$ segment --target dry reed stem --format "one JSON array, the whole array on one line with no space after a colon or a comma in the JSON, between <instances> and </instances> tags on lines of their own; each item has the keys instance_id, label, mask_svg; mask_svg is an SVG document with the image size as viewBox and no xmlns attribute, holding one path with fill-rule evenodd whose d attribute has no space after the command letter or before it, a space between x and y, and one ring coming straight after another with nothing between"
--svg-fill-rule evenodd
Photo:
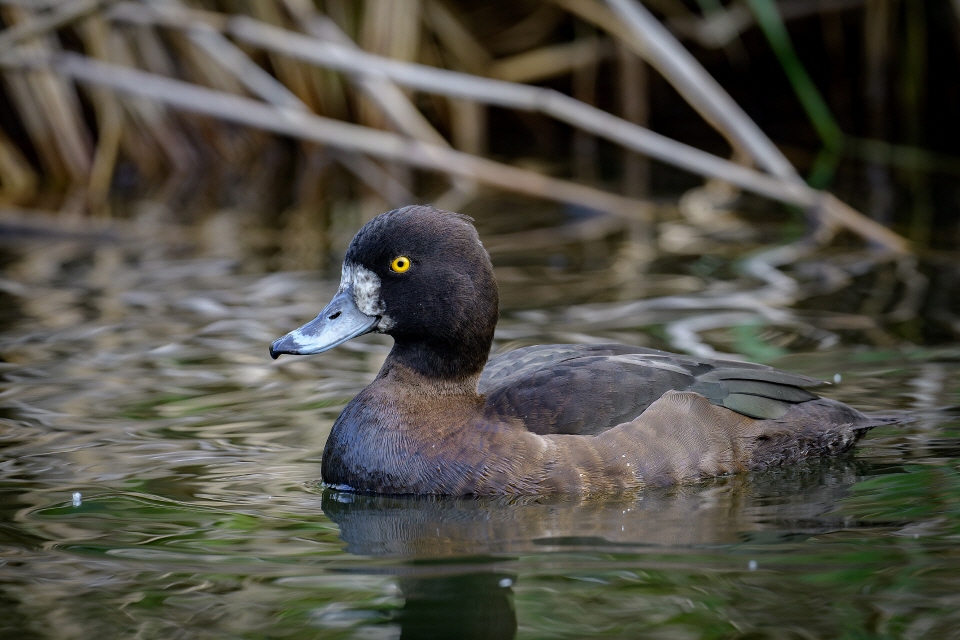
<instances>
[{"instance_id":1,"label":"dry reed stem","mask_svg":"<svg viewBox=\"0 0 960 640\"><path fill-rule=\"evenodd\" d=\"M55 30L75 22L99 10L102 5L110 4L116 0L72 0L68 2L62 2L55 6L49 13L39 16L34 16L27 20L19 22L0 32L0 51L5 51L22 42L31 38L47 34Z\"/></svg>"},{"instance_id":2,"label":"dry reed stem","mask_svg":"<svg viewBox=\"0 0 960 640\"><path fill-rule=\"evenodd\" d=\"M368 99L379 107L395 128L407 135L433 144L448 145L446 139L442 136L394 83L385 78L371 75L359 79L358 87ZM332 20L314 12L305 0L285 0L285 4L294 12L298 22L303 29L312 36L333 42L339 45L359 51L360 49Z\"/></svg>"},{"instance_id":3,"label":"dry reed stem","mask_svg":"<svg viewBox=\"0 0 960 640\"><path fill-rule=\"evenodd\" d=\"M367 0L364 5L358 40L359 48L393 59L410 61L417 58L420 38L420 0ZM358 123L379 128L385 128L386 123L379 110L367 98L362 97L359 102Z\"/></svg>"},{"instance_id":4,"label":"dry reed stem","mask_svg":"<svg viewBox=\"0 0 960 640\"><path fill-rule=\"evenodd\" d=\"M395 208L403 206L417 200L407 187L370 158L362 154L347 152L342 152L335 155L337 161L374 192Z\"/></svg>"},{"instance_id":5,"label":"dry reed stem","mask_svg":"<svg viewBox=\"0 0 960 640\"><path fill-rule=\"evenodd\" d=\"M311 107L313 112L343 119L349 119L350 108L348 103L349 97L348 85L338 74L267 51L271 64L276 70L277 77L288 84L281 75L287 69L296 67L304 83L310 90L312 100L306 100L306 95L300 95ZM282 7L292 23L302 31L315 35L321 21L327 21L332 25L332 29L342 34L333 21L317 13L312 0L281 0ZM272 12L278 14L276 25L279 24L280 6ZM351 40L344 35L345 44L353 44ZM263 12L263 4L256 7Z\"/></svg>"},{"instance_id":6,"label":"dry reed stem","mask_svg":"<svg viewBox=\"0 0 960 640\"><path fill-rule=\"evenodd\" d=\"M189 30L191 40L209 54L211 59L224 66L228 70L253 93L265 101L278 107L310 112L310 108L285 86L251 60L244 52L209 25L200 23ZM369 158L351 153L336 154L336 159L361 182L377 193L392 205L398 206L412 201L413 197L408 189ZM168 6L176 11L170 15L184 16L186 8L177 0L165 0Z\"/></svg>"},{"instance_id":7,"label":"dry reed stem","mask_svg":"<svg viewBox=\"0 0 960 640\"><path fill-rule=\"evenodd\" d=\"M632 33L624 42L655 67L701 115L738 148L750 154L754 161L779 178L804 201L793 202L811 210L827 222L839 224L893 252L900 253L909 252L909 243L902 237L856 211L829 194L820 194L806 185L793 166L773 143L729 95L649 11L633 0L605 0ZM603 15L591 0L557 0L565 6L577 8L592 16ZM603 24L612 25L608 17L603 17ZM617 32L622 33L623 26L617 25Z\"/></svg>"},{"instance_id":8,"label":"dry reed stem","mask_svg":"<svg viewBox=\"0 0 960 640\"><path fill-rule=\"evenodd\" d=\"M291 32L242 16L225 20L225 28L234 37L251 44L353 75L387 77L398 84L449 97L461 97L508 108L541 112L641 153L698 174L725 181L766 197L807 208L816 206L821 217L840 223L868 239L896 252L908 252L908 244L899 236L848 208L839 210L836 199L825 199L822 193L811 188L798 178L789 180L764 174L670 139L552 90L500 81L378 56ZM566 4L577 0L562 0Z\"/></svg>"},{"instance_id":9,"label":"dry reed stem","mask_svg":"<svg viewBox=\"0 0 960 640\"><path fill-rule=\"evenodd\" d=\"M38 70L19 78L7 77L14 102L18 102L18 113L30 112L30 116L23 119L28 132L38 152L53 175L74 184L85 182L90 168L90 143L83 121L79 103L74 88L47 70ZM27 25L22 32L28 34L15 39L27 39L20 47L25 50L45 52L59 50L59 44L36 26L38 22L53 29L60 22L50 20L46 21L32 16L26 10L16 7L9 7L3 12L7 22L19 26ZM72 14L68 14L73 19L77 18Z\"/></svg>"},{"instance_id":10,"label":"dry reed stem","mask_svg":"<svg viewBox=\"0 0 960 640\"><path fill-rule=\"evenodd\" d=\"M606 0L606 2L636 36L626 43L662 74L686 100L697 111L734 145L748 152L756 163L774 175L792 182L803 182L798 173L782 153L722 87L653 15L635 0Z\"/></svg>"},{"instance_id":11,"label":"dry reed stem","mask_svg":"<svg viewBox=\"0 0 960 640\"><path fill-rule=\"evenodd\" d=\"M450 99L451 130L455 148L474 155L482 155L486 150L487 129L486 124L485 107L473 101Z\"/></svg>"},{"instance_id":12,"label":"dry reed stem","mask_svg":"<svg viewBox=\"0 0 960 640\"><path fill-rule=\"evenodd\" d=\"M426 0L424 7L424 18L441 43L454 57L460 70L477 75L487 75L493 61L489 53L474 37L470 30L465 27L460 19L452 12L450 8L435 0Z\"/></svg>"},{"instance_id":13,"label":"dry reed stem","mask_svg":"<svg viewBox=\"0 0 960 640\"><path fill-rule=\"evenodd\" d=\"M289 32L243 17L230 19L227 29L231 35L246 42L354 75L378 75L386 77L401 85L431 93L474 100L492 105L526 111L540 112L644 154L695 173L731 182L745 189L773 199L801 206L811 206L816 200L808 187L786 183L781 179L741 166L631 123L553 90L478 77L452 71L384 58L360 51L352 51L332 43Z\"/></svg>"},{"instance_id":14,"label":"dry reed stem","mask_svg":"<svg viewBox=\"0 0 960 640\"><path fill-rule=\"evenodd\" d=\"M13 144L0 128L0 202L7 204L16 204L27 201L34 196L38 182L38 177L36 173L14 144Z\"/></svg>"},{"instance_id":15,"label":"dry reed stem","mask_svg":"<svg viewBox=\"0 0 960 640\"><path fill-rule=\"evenodd\" d=\"M32 143L41 166L41 170L46 177L58 183L66 181L66 172L58 151L50 137L43 112L35 107L34 100L27 77L22 74L7 71L3 75L7 89L7 93L14 109L19 115L27 136Z\"/></svg>"},{"instance_id":16,"label":"dry reed stem","mask_svg":"<svg viewBox=\"0 0 960 640\"><path fill-rule=\"evenodd\" d=\"M738 3L725 6L719 6L706 15L691 14L683 16L667 17L664 21L668 28L679 36L689 39L706 48L720 48L728 46L744 32L755 26L756 22L753 13L747 5ZM782 19L786 22L812 16L824 17L826 15L863 7L868 4L867 0L831 0L827 2L820 0L795 0L788 2L779 2L777 7Z\"/></svg>"},{"instance_id":17,"label":"dry reed stem","mask_svg":"<svg viewBox=\"0 0 960 640\"><path fill-rule=\"evenodd\" d=\"M498 30L485 38L485 46L496 56L512 55L520 51L529 50L538 46L553 34L568 17L565 13L549 2L533 3L535 8L526 16L511 24L503 25L497 15L492 18L497 21ZM475 9L484 3L474 3Z\"/></svg>"},{"instance_id":18,"label":"dry reed stem","mask_svg":"<svg viewBox=\"0 0 960 640\"><path fill-rule=\"evenodd\" d=\"M423 7L423 20L437 37L437 41L462 69L483 74L490 65L492 57L448 7L435 0L425 0ZM470 154L481 155L486 152L487 126L487 112L485 105L469 100L448 99L450 136L454 147ZM453 181L452 188L437 198L440 207L450 209L460 209L475 196L477 184L471 180L460 178ZM354 79L360 83L369 81L366 77ZM436 54L443 55L438 48Z\"/></svg>"},{"instance_id":19,"label":"dry reed stem","mask_svg":"<svg viewBox=\"0 0 960 640\"><path fill-rule=\"evenodd\" d=\"M123 110L116 95L107 90L94 90L89 93L96 112L98 132L87 189L87 198L91 211L105 213L109 210L108 197L123 137L124 123ZM92 55L97 58L108 59L107 49L110 37L105 20L99 16L92 16L79 25L78 31Z\"/></svg>"},{"instance_id":20,"label":"dry reed stem","mask_svg":"<svg viewBox=\"0 0 960 640\"><path fill-rule=\"evenodd\" d=\"M780 167L784 179L764 175L656 134L559 93L527 86L512 84L384 58L304 37L245 17L226 18L216 14L190 12L215 28L223 28L236 38L261 46L272 53L280 53L364 78L387 77L397 83L440 95L545 113L595 135L605 137L631 149L671 163L691 171L728 182L769 197L807 207L818 206L821 215L895 251L908 250L902 238L858 214L838 200L811 189ZM556 0L578 16L578 11L602 17L595 20L635 49L646 38L653 43L667 31L651 17L653 25L644 22L643 10L627 0L608 0L643 37L638 36L618 22L604 5L584 0ZM408 52L420 38L416 27L386 31L386 24L396 18L397 5L378 1L365 24L367 34L393 54ZM463 166L471 165L484 173L483 181L500 185L506 173L519 170L465 154L458 154L456 169L438 168L456 175L468 175ZM236 90L235 78L219 74L187 50L183 52L189 68L214 84ZM412 158L397 158L400 162L437 169L436 152L428 145L413 145ZM761 133L760 144L751 148L754 158L767 141L775 153L761 161L776 167L778 150ZM185 23L182 15L160 20L194 32L205 27ZM585 187L556 181L574 189L572 198L586 197ZM680 69L668 73L680 77L692 70L681 60ZM433 25L449 18L431 8ZM134 5L127 4L110 15L121 16ZM340 141L341 148L358 150L362 146ZM603 198L618 197L595 190L589 190ZM521 187L521 191L542 189L542 181L536 187ZM411 7L420 7L418 0L409 0ZM392 151L372 155L392 157ZM441 29L450 32L449 19ZM76 57L58 56L57 60L70 60ZM289 118L289 107L280 110ZM318 128L311 135L323 137ZM693 78L699 68L694 61ZM667 48L680 45L674 40ZM542 180L554 180L541 175Z\"/></svg>"},{"instance_id":21,"label":"dry reed stem","mask_svg":"<svg viewBox=\"0 0 960 640\"><path fill-rule=\"evenodd\" d=\"M376 105L395 128L402 133L425 142L442 146L450 146L446 139L440 134L400 88L387 78L371 75L356 78L356 85L372 104ZM316 12L309 0L284 0L285 5L304 31L315 37L331 41L356 51L361 50L333 20ZM461 178L455 178L453 192L463 195L472 192L476 186L472 181ZM406 192L407 202L414 200L399 182L393 180L389 200L392 204ZM461 150L476 152L471 146L460 146ZM476 123L483 117L473 112Z\"/></svg>"},{"instance_id":22,"label":"dry reed stem","mask_svg":"<svg viewBox=\"0 0 960 640\"><path fill-rule=\"evenodd\" d=\"M272 104L291 109L310 110L307 106L284 85L251 60L247 55L218 31L203 23L197 23L187 29L188 37L196 46L207 54L213 62L228 71L251 93ZM179 0L162 0L163 4L183 13L186 9Z\"/></svg>"},{"instance_id":23,"label":"dry reed stem","mask_svg":"<svg viewBox=\"0 0 960 640\"><path fill-rule=\"evenodd\" d=\"M576 129L573 135L573 162L574 174L579 180L592 183L597 180L597 168L599 164L598 153L599 144L596 137L584 130ZM597 99L597 89L598 69L597 56L589 56L594 60L594 64L587 64L575 67L572 76L572 97L580 102L594 107ZM579 22L577 32L589 29L592 37L594 32L594 27ZM592 38L595 45L598 39Z\"/></svg>"},{"instance_id":24,"label":"dry reed stem","mask_svg":"<svg viewBox=\"0 0 960 640\"><path fill-rule=\"evenodd\" d=\"M609 215L593 216L586 219L538 229L499 234L484 242L492 255L514 252L522 253L540 250L547 251L566 244L582 244L601 241L624 230L626 224L623 218Z\"/></svg>"},{"instance_id":25,"label":"dry reed stem","mask_svg":"<svg viewBox=\"0 0 960 640\"><path fill-rule=\"evenodd\" d=\"M124 117L133 126L125 126L122 131L121 144L124 156L136 164L143 175L149 178L157 178L162 174L165 162L171 168L170 179L174 180L185 176L195 167L198 154L179 128L174 126L164 105L132 96L114 96L118 100ZM85 41L88 50L104 60L126 66L137 66L138 62L153 71L169 72L174 66L153 28L134 26L135 34L126 34L116 29L108 29L105 41ZM102 47L102 55L96 52Z\"/></svg>"},{"instance_id":26,"label":"dry reed stem","mask_svg":"<svg viewBox=\"0 0 960 640\"><path fill-rule=\"evenodd\" d=\"M394 59L412 60L417 57L420 44L420 0L365 0L360 20L357 40L361 48L373 51ZM356 97L356 122L379 129L388 129L388 121L376 105L362 94ZM401 163L386 163L385 170L412 191L413 176L408 167ZM365 208L369 215L381 208L379 203L365 202Z\"/></svg>"},{"instance_id":27,"label":"dry reed stem","mask_svg":"<svg viewBox=\"0 0 960 640\"><path fill-rule=\"evenodd\" d=\"M136 236L135 226L125 221L92 219L84 216L64 215L62 211L52 211L34 208L27 209L12 207L0 206L0 234L8 229L17 234L49 237L54 238L113 242L122 239L129 239Z\"/></svg>"},{"instance_id":28,"label":"dry reed stem","mask_svg":"<svg viewBox=\"0 0 960 640\"><path fill-rule=\"evenodd\" d=\"M648 120L649 91L648 80L648 66L622 43L617 43L619 103L624 119L636 125L645 126ZM624 193L631 196L640 197L647 194L649 179L649 159L629 149L624 149L622 182Z\"/></svg>"},{"instance_id":29,"label":"dry reed stem","mask_svg":"<svg viewBox=\"0 0 960 640\"><path fill-rule=\"evenodd\" d=\"M476 179L483 183L510 191L613 213L637 219L647 219L649 207L646 203L453 150L408 139L396 134L266 104L247 98L140 71L99 62L76 54L63 53L51 56L6 56L1 64L30 68L51 66L61 73L81 81L154 99L185 110L208 115L266 130L423 169L433 170Z\"/></svg>"},{"instance_id":30,"label":"dry reed stem","mask_svg":"<svg viewBox=\"0 0 960 640\"><path fill-rule=\"evenodd\" d=\"M495 61L489 67L486 75L501 80L518 83L532 83L569 73L580 67L594 65L610 57L614 49L610 41L592 37L583 37L571 42L546 46Z\"/></svg>"},{"instance_id":31,"label":"dry reed stem","mask_svg":"<svg viewBox=\"0 0 960 640\"><path fill-rule=\"evenodd\" d=\"M315 72L315 68L284 56L277 55L267 52L269 61L277 80L295 94L313 112L322 113L321 104L331 102L324 99L324 88ZM256 2L249 5L249 11L251 16L267 23L286 28L289 24L288 15L281 3L271 2ZM340 95L340 103L345 106L338 112L341 117L345 117L349 110L345 108L346 96ZM333 90L343 92L343 88L334 86Z\"/></svg>"}]
</instances>

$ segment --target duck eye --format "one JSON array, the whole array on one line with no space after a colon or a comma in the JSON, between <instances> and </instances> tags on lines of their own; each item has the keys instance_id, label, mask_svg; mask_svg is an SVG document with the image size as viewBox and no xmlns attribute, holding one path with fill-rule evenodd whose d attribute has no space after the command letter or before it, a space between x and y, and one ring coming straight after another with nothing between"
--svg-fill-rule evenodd
<instances>
[{"instance_id":1,"label":"duck eye","mask_svg":"<svg viewBox=\"0 0 960 640\"><path fill-rule=\"evenodd\" d=\"M409 270L411 265L411 261L408 257L404 256L399 256L394 258L390 266L392 270L397 273L403 273Z\"/></svg>"}]
</instances>

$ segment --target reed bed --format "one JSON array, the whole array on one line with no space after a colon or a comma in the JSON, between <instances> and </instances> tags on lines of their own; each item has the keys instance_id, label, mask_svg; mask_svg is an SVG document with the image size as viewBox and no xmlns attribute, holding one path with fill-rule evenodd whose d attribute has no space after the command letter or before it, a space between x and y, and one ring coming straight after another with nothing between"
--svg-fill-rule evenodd
<instances>
[{"instance_id":1,"label":"reed bed","mask_svg":"<svg viewBox=\"0 0 960 640\"><path fill-rule=\"evenodd\" d=\"M274 2L175 0L0 0L0 206L59 210L96 218L125 217L133 201L161 202L183 222L198 212L227 207L259 211L296 236L314 228L329 229L346 201L367 214L419 200L461 209L490 189L551 201L642 224L652 216L647 186L651 159L729 187L713 190L727 201L744 191L800 208L816 223L811 238L824 243L842 228L895 255L910 252L910 243L890 229L883 203L870 202L870 218L828 192L833 159L844 144L842 132L791 48L787 24L816 13L860 12L867 27L886 26L886 38L865 31L872 91L886 92L884 66L892 54L894 25L888 2L701 2L697 11L679 0L660 0L643 5L633 0L569 0L471 3L436 0L278 0ZM759 27L780 60L822 143L814 174L807 179L688 49L737 51L743 34ZM653 72L659 74L727 143L720 156L648 129ZM572 130L567 157L534 155L508 138L528 128L534 138ZM929 241L931 221L913 220L912 239ZM925 18L908 8L905 27L914 39ZM922 85L909 85L906 98L921 101ZM909 61L915 71L924 65L915 54ZM908 53L918 45L908 38Z\"/></svg>"}]
</instances>

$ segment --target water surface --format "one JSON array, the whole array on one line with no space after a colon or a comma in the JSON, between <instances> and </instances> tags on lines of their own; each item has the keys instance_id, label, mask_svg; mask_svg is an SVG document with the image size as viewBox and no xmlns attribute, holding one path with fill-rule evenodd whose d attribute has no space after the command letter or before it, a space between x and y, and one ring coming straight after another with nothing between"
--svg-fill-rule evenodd
<instances>
[{"instance_id":1,"label":"water surface","mask_svg":"<svg viewBox=\"0 0 960 640\"><path fill-rule=\"evenodd\" d=\"M85 242L36 239L3 247L0 291L0 635L19 638L414 638L527 638L642 637L685 638L956 638L960 617L960 347L936 336L928 311L887 323L865 312L885 278L908 283L901 265L872 262L860 252L816 257L802 280L811 291L791 312L776 306L774 293L720 253L704 258L676 252L652 257L616 239L553 250L522 261L506 235L500 245L490 241L504 288L505 309L496 349L549 341L622 341L653 346L739 352L824 379L841 379L827 394L868 410L907 410L914 423L873 431L852 456L633 496L605 498L439 499L358 496L317 486L321 450L331 424L345 403L375 375L390 342L380 336L365 337L319 357L268 359L270 341L315 315L337 286L313 273L268 273L245 262L156 247L156 243ZM831 290L816 273L854 273L861 262L869 267ZM879 310L889 316L910 286L896 285Z\"/></svg>"}]
</instances>

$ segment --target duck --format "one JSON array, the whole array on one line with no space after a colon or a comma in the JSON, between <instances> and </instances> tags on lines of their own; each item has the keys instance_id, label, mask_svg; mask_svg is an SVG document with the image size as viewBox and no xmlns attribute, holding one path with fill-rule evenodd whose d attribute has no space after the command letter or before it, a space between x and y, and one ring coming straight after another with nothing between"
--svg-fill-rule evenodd
<instances>
[{"instance_id":1,"label":"duck","mask_svg":"<svg viewBox=\"0 0 960 640\"><path fill-rule=\"evenodd\" d=\"M378 494L509 496L616 494L793 464L804 459L843 454L874 427L896 421L887 415L869 415L810 390L824 383L816 379L749 362L695 357L624 344L571 344L526 346L489 358L499 314L498 288L491 262L470 217L424 205L410 205L375 216L358 231L345 252L338 291L315 319L277 339L270 347L270 356L319 354L369 332L388 334L395 341L375 379L348 403L335 422L323 448L321 481L331 489Z\"/></svg>"}]
</instances>

